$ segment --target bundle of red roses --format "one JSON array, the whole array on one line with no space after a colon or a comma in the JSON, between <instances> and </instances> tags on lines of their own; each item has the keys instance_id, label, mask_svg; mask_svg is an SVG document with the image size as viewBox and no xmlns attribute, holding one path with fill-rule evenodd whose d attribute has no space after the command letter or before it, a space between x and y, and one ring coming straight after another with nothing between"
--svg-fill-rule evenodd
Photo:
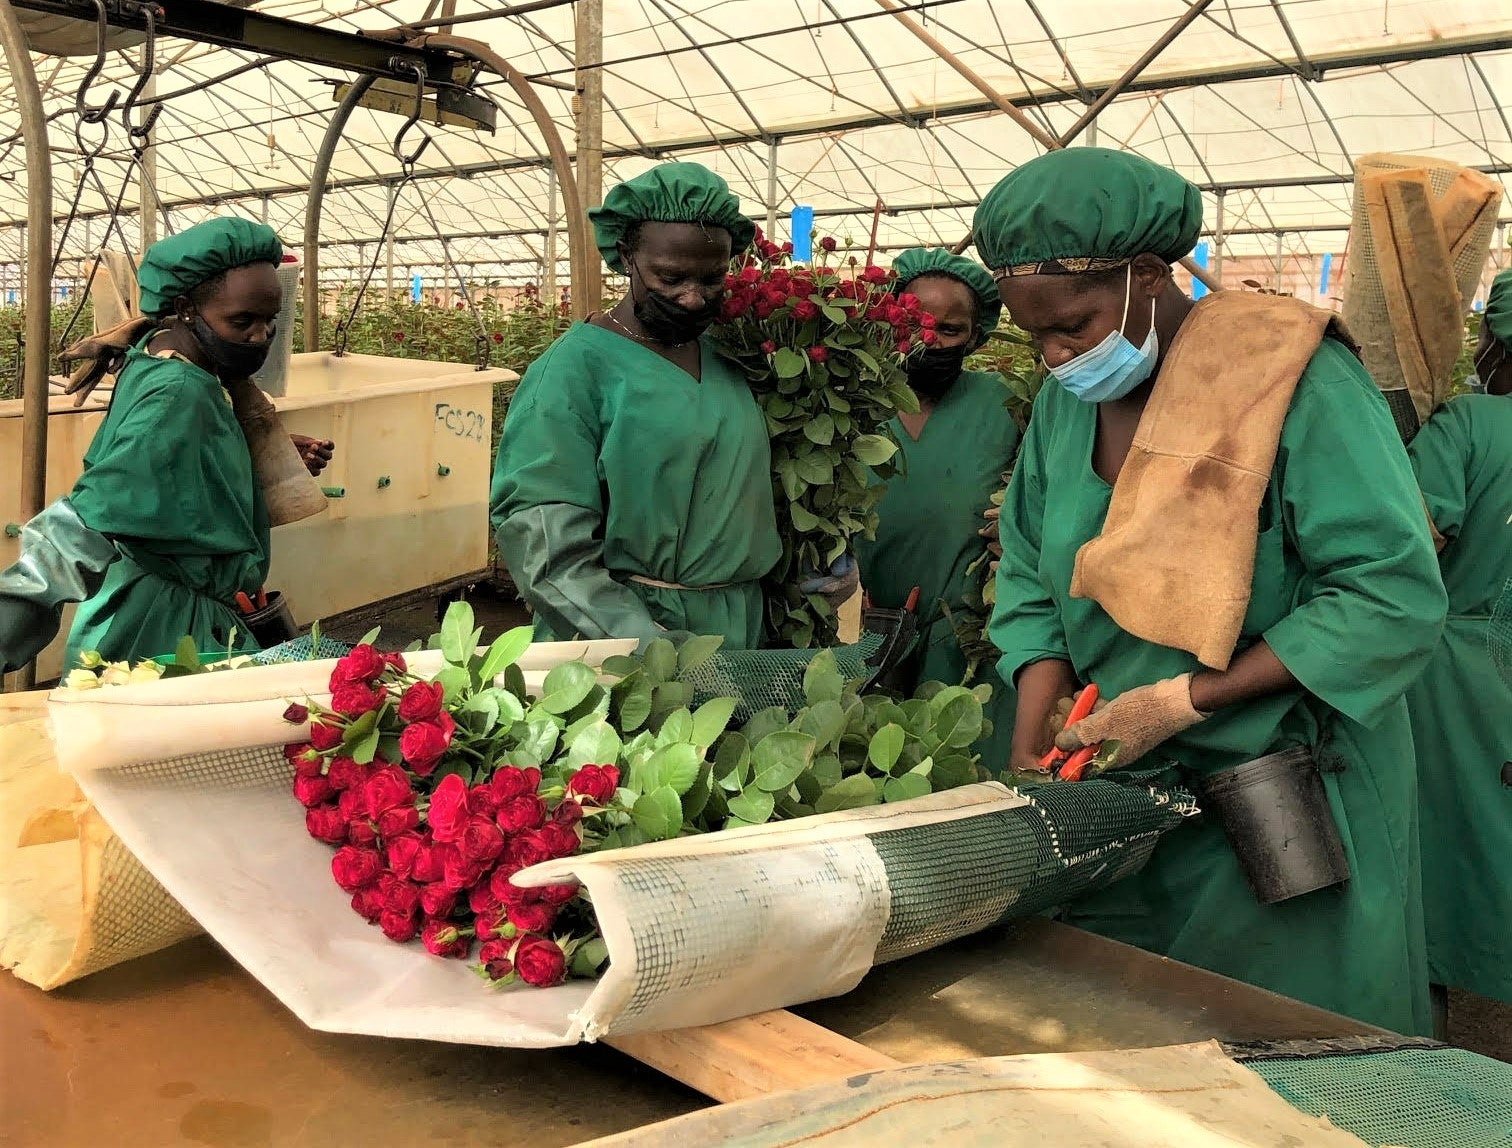
<instances>
[{"instance_id":1,"label":"bundle of red roses","mask_svg":"<svg viewBox=\"0 0 1512 1148\"><path fill-rule=\"evenodd\" d=\"M522 889L509 878L531 865L577 853L600 836L587 824L604 812L620 809L616 801L617 767L592 764L550 771L510 762L530 756L503 727L527 726L523 690L518 693L492 684L530 640L528 631L514 631L500 639L484 658L461 656L434 682L411 675L403 657L360 644L338 662L332 675L329 707L291 706L286 716L292 722L312 721L309 741L290 745L284 752L294 768L293 789L311 836L336 847L330 872L356 912L398 943L418 938L433 955L459 959L475 956L479 973L492 982L551 986L573 975L593 975L607 955L589 906L575 884Z\"/></svg>"},{"instance_id":2,"label":"bundle of red roses","mask_svg":"<svg viewBox=\"0 0 1512 1148\"><path fill-rule=\"evenodd\" d=\"M834 645L837 619L823 597L798 590L805 576L827 570L850 549L855 536L873 537L881 488L870 482L869 470L888 478L897 445L886 426L897 413L919 410L902 365L908 354L935 341L934 320L911 293L896 294L893 272L836 254L841 246L829 237L818 239L819 260L812 266L791 265L791 244L776 245L758 234L751 252L737 258L726 278L727 293L713 334L723 354L740 364L764 411L771 442L774 487L784 554L765 582L769 628L786 643L799 647Z\"/></svg>"}]
</instances>

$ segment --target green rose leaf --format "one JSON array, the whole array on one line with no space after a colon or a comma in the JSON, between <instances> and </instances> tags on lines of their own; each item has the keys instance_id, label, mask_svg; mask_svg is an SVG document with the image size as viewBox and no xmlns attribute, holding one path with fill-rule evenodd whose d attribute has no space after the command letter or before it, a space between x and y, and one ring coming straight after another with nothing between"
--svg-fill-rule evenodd
<instances>
[{"instance_id":1,"label":"green rose leaf","mask_svg":"<svg viewBox=\"0 0 1512 1148\"><path fill-rule=\"evenodd\" d=\"M656 639L648 645L644 654L643 667L649 679L655 684L666 682L676 676L678 659L677 650L668 639Z\"/></svg>"},{"instance_id":2,"label":"green rose leaf","mask_svg":"<svg viewBox=\"0 0 1512 1148\"><path fill-rule=\"evenodd\" d=\"M538 763L542 763L550 759L555 752L561 732L554 723L544 719L537 719L527 723L524 734L515 747L517 751L522 751Z\"/></svg>"},{"instance_id":3,"label":"green rose leaf","mask_svg":"<svg viewBox=\"0 0 1512 1148\"><path fill-rule=\"evenodd\" d=\"M941 790L950 789L976 781L977 777L973 762L970 756L955 754L940 757L934 761L930 779L933 790Z\"/></svg>"},{"instance_id":4,"label":"green rose leaf","mask_svg":"<svg viewBox=\"0 0 1512 1148\"><path fill-rule=\"evenodd\" d=\"M824 701L838 702L844 691L845 682L837 667L834 656L829 650L823 650L811 660L805 672L803 685L805 698L811 706Z\"/></svg>"},{"instance_id":5,"label":"green rose leaf","mask_svg":"<svg viewBox=\"0 0 1512 1148\"><path fill-rule=\"evenodd\" d=\"M437 674L435 681L442 686L444 703L450 704L467 693L472 688L472 676L466 667L454 665L447 665Z\"/></svg>"},{"instance_id":6,"label":"green rose leaf","mask_svg":"<svg viewBox=\"0 0 1512 1148\"><path fill-rule=\"evenodd\" d=\"M755 713L741 732L749 745L757 745L770 734L788 728L791 716L783 707L771 706Z\"/></svg>"},{"instance_id":7,"label":"green rose leaf","mask_svg":"<svg viewBox=\"0 0 1512 1148\"><path fill-rule=\"evenodd\" d=\"M684 642L678 650L677 671L680 675L688 673L706 663L722 646L724 639L719 635L697 635Z\"/></svg>"},{"instance_id":8,"label":"green rose leaf","mask_svg":"<svg viewBox=\"0 0 1512 1148\"><path fill-rule=\"evenodd\" d=\"M813 736L821 750L838 744L847 727L846 712L839 701L826 700L811 706L801 714L796 724L798 729Z\"/></svg>"},{"instance_id":9,"label":"green rose leaf","mask_svg":"<svg viewBox=\"0 0 1512 1148\"><path fill-rule=\"evenodd\" d=\"M815 812L821 814L847 809L864 807L877 804L878 794L872 779L864 774L857 774L843 779L823 792L815 804Z\"/></svg>"},{"instance_id":10,"label":"green rose leaf","mask_svg":"<svg viewBox=\"0 0 1512 1148\"><path fill-rule=\"evenodd\" d=\"M571 740L566 761L567 767L575 769L587 764L613 765L618 761L622 748L621 737L607 721L600 721L582 730Z\"/></svg>"},{"instance_id":11,"label":"green rose leaf","mask_svg":"<svg viewBox=\"0 0 1512 1148\"><path fill-rule=\"evenodd\" d=\"M868 757L871 763L884 774L891 773L898 762L906 740L906 732L897 724L887 724L877 731L870 740L868 748Z\"/></svg>"},{"instance_id":12,"label":"green rose leaf","mask_svg":"<svg viewBox=\"0 0 1512 1148\"><path fill-rule=\"evenodd\" d=\"M931 785L928 779L916 773L910 772L898 777L889 778L884 784L883 795L884 802L894 802L908 800L928 795L931 791Z\"/></svg>"},{"instance_id":13,"label":"green rose leaf","mask_svg":"<svg viewBox=\"0 0 1512 1148\"><path fill-rule=\"evenodd\" d=\"M650 841L667 840L677 836L682 827L682 805L678 795L670 786L663 786L638 797L631 811L631 816L635 825Z\"/></svg>"},{"instance_id":14,"label":"green rose leaf","mask_svg":"<svg viewBox=\"0 0 1512 1148\"><path fill-rule=\"evenodd\" d=\"M852 453L862 462L870 466L877 466L888 462L897 451L897 444L885 436L873 434L858 435L852 445Z\"/></svg>"},{"instance_id":15,"label":"green rose leaf","mask_svg":"<svg viewBox=\"0 0 1512 1148\"><path fill-rule=\"evenodd\" d=\"M693 822L700 816L708 805L712 790L712 768L707 762L700 766L695 782L681 798L684 821Z\"/></svg>"},{"instance_id":16,"label":"green rose leaf","mask_svg":"<svg viewBox=\"0 0 1512 1148\"><path fill-rule=\"evenodd\" d=\"M693 734L693 715L685 708L680 708L673 711L666 716L658 733L657 741L659 745L669 745L680 742L691 742Z\"/></svg>"},{"instance_id":17,"label":"green rose leaf","mask_svg":"<svg viewBox=\"0 0 1512 1148\"><path fill-rule=\"evenodd\" d=\"M806 358L790 347L780 347L772 357L773 367L779 379L794 378L804 373L806 365Z\"/></svg>"},{"instance_id":18,"label":"green rose leaf","mask_svg":"<svg viewBox=\"0 0 1512 1148\"><path fill-rule=\"evenodd\" d=\"M684 743L675 743L657 750L646 762L641 772L642 781L640 787L644 792L666 787L671 789L679 796L689 791L696 781L703 763L699 752L691 745Z\"/></svg>"},{"instance_id":19,"label":"green rose leaf","mask_svg":"<svg viewBox=\"0 0 1512 1148\"><path fill-rule=\"evenodd\" d=\"M982 704L967 691L963 696L953 698L939 710L935 723L935 731L943 745L961 749L969 748L981 735L983 722Z\"/></svg>"},{"instance_id":20,"label":"green rose leaf","mask_svg":"<svg viewBox=\"0 0 1512 1148\"><path fill-rule=\"evenodd\" d=\"M525 626L512 629L501 635L490 646L484 656L478 672L482 683L487 686L510 665L515 663L532 642L533 632L531 627Z\"/></svg>"},{"instance_id":21,"label":"green rose leaf","mask_svg":"<svg viewBox=\"0 0 1512 1148\"><path fill-rule=\"evenodd\" d=\"M808 440L816 444L824 446L830 445L833 440L835 429L834 421L831 415L827 413L822 413L805 422L803 426L803 433Z\"/></svg>"},{"instance_id":22,"label":"green rose leaf","mask_svg":"<svg viewBox=\"0 0 1512 1148\"><path fill-rule=\"evenodd\" d=\"M731 798L727 802L729 814L733 817L754 825L764 824L770 820L775 809L775 799L772 793L758 789L750 788Z\"/></svg>"},{"instance_id":23,"label":"green rose leaf","mask_svg":"<svg viewBox=\"0 0 1512 1148\"><path fill-rule=\"evenodd\" d=\"M440 634L441 650L446 661L454 665L467 665L474 652L473 637L475 623L473 609L466 601L458 601L449 605L442 621Z\"/></svg>"},{"instance_id":24,"label":"green rose leaf","mask_svg":"<svg viewBox=\"0 0 1512 1148\"><path fill-rule=\"evenodd\" d=\"M796 731L786 730L771 734L755 745L752 756L754 771L752 784L758 789L771 793L787 789L812 760L816 747L816 742L813 736Z\"/></svg>"},{"instance_id":25,"label":"green rose leaf","mask_svg":"<svg viewBox=\"0 0 1512 1148\"><path fill-rule=\"evenodd\" d=\"M795 502L788 508L794 528L806 532L819 529L821 525L821 520L799 503Z\"/></svg>"},{"instance_id":26,"label":"green rose leaf","mask_svg":"<svg viewBox=\"0 0 1512 1148\"><path fill-rule=\"evenodd\" d=\"M569 661L561 664L552 669L546 677L538 706L550 714L565 714L574 709L586 699L597 683L595 672L581 661Z\"/></svg>"},{"instance_id":27,"label":"green rose leaf","mask_svg":"<svg viewBox=\"0 0 1512 1148\"><path fill-rule=\"evenodd\" d=\"M801 790L804 786L804 782L809 779L816 785L820 792L831 787L839 782L844 772L841 760L836 754L821 754L816 757L809 772L799 776L798 783ZM811 803L818 794L805 794L805 799Z\"/></svg>"},{"instance_id":28,"label":"green rose leaf","mask_svg":"<svg viewBox=\"0 0 1512 1148\"><path fill-rule=\"evenodd\" d=\"M693 714L691 735L689 739L694 745L702 749L707 749L724 733L738 703L736 699L727 697L716 697L707 702Z\"/></svg>"},{"instance_id":29,"label":"green rose leaf","mask_svg":"<svg viewBox=\"0 0 1512 1148\"><path fill-rule=\"evenodd\" d=\"M638 670L641 665L640 659L631 655L612 655L604 660L602 664L602 670L607 675L623 679Z\"/></svg>"},{"instance_id":30,"label":"green rose leaf","mask_svg":"<svg viewBox=\"0 0 1512 1148\"><path fill-rule=\"evenodd\" d=\"M634 732L645 724L651 713L653 698L653 687L645 678L637 676L627 688L619 703L619 723L624 732Z\"/></svg>"}]
</instances>

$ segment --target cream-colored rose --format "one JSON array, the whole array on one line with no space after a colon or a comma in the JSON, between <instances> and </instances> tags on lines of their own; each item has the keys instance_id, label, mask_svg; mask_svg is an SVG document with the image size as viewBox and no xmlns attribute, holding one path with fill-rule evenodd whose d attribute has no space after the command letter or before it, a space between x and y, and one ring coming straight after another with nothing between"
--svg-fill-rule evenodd
<instances>
[{"instance_id":1,"label":"cream-colored rose","mask_svg":"<svg viewBox=\"0 0 1512 1148\"><path fill-rule=\"evenodd\" d=\"M114 662L106 665L100 679L101 686L116 686L129 684L131 680L131 668L127 662Z\"/></svg>"},{"instance_id":2,"label":"cream-colored rose","mask_svg":"<svg viewBox=\"0 0 1512 1148\"><path fill-rule=\"evenodd\" d=\"M154 661L148 660L139 663L131 670L129 680L131 684L136 684L156 681L162 676L163 667Z\"/></svg>"},{"instance_id":3,"label":"cream-colored rose","mask_svg":"<svg viewBox=\"0 0 1512 1148\"><path fill-rule=\"evenodd\" d=\"M93 669L98 668L104 664L102 657L97 651L82 651L79 656L79 665L86 669Z\"/></svg>"},{"instance_id":4,"label":"cream-colored rose","mask_svg":"<svg viewBox=\"0 0 1512 1148\"><path fill-rule=\"evenodd\" d=\"M99 688L100 684L99 678L91 669L78 668L70 671L64 680L64 687L73 690L86 690Z\"/></svg>"}]
</instances>

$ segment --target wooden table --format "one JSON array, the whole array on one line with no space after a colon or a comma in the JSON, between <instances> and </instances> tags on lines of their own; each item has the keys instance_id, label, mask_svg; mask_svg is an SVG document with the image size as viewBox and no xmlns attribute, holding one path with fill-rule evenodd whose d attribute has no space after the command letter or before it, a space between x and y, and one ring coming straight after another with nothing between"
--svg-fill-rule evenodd
<instances>
[{"instance_id":1,"label":"wooden table","mask_svg":"<svg viewBox=\"0 0 1512 1148\"><path fill-rule=\"evenodd\" d=\"M704 1096L611 1049L597 1045L547 1051L517 1051L323 1034L307 1029L205 938L47 994L0 973L0 1140L11 1146L146 1148L178 1144L234 1148L326 1146L362 1138L373 1144L566 1146L674 1116L710 1103ZM874 972L848 997L797 1009L814 1021L899 1060L1162 1045L1212 1038L1234 1041L1352 1035L1376 1029L1043 919L982 934Z\"/></svg>"}]
</instances>

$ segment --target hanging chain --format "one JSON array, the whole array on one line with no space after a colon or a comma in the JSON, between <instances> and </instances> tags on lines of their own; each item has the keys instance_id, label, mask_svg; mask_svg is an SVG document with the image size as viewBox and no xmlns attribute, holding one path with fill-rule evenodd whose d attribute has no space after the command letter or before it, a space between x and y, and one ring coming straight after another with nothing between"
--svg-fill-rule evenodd
<instances>
[{"instance_id":1,"label":"hanging chain","mask_svg":"<svg viewBox=\"0 0 1512 1148\"><path fill-rule=\"evenodd\" d=\"M79 208L86 181L92 182L103 201L109 205L106 228L99 250L104 251L113 231L117 235L134 278L138 268L119 216L134 173L141 169L154 126L162 110L162 104L156 101L139 124L133 121L137 103L155 69L157 21L164 13L155 3L138 6L146 25L138 77L122 102L119 91L112 89L104 104L92 107L87 104L87 93L105 64L107 22L104 0L94 0L97 14L96 36L97 58L82 81L75 98L75 139L85 160L54 257L54 272L60 264L66 240ZM118 193L111 198L94 163L104 151L110 139L109 116L118 104L130 151ZM58 349L65 349L84 308L91 297L94 277L92 273L59 337ZM102 128L101 142L93 149L86 148L81 135L84 123L97 124Z\"/></svg>"},{"instance_id":2,"label":"hanging chain","mask_svg":"<svg viewBox=\"0 0 1512 1148\"><path fill-rule=\"evenodd\" d=\"M345 316L338 322L334 332L334 354L338 357L345 356L351 328L382 256L383 242L391 230L402 190L414 179L416 164L431 142L430 136L422 131L422 139L412 152L407 153L402 149L405 135L421 120L426 86L426 70L423 63L406 61L395 58L390 61L391 68L411 71L417 80L412 110L393 139L392 150L401 167L400 178L392 185L388 211L378 241L374 245L374 254L351 305Z\"/></svg>"}]
</instances>

